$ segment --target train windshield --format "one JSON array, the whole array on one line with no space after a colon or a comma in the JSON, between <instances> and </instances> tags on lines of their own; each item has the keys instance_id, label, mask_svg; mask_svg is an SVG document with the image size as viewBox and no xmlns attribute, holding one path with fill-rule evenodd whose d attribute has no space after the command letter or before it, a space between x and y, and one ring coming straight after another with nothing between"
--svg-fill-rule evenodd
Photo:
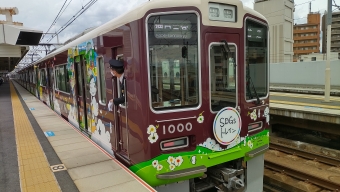
<instances>
[{"instance_id":1,"label":"train windshield","mask_svg":"<svg viewBox=\"0 0 340 192\"><path fill-rule=\"evenodd\" d=\"M246 68L245 75L246 99L251 100L255 99L259 101L259 98L267 96L268 92L268 45L267 30L268 32L267 26L254 21L248 19L246 22L246 57L245 70Z\"/></svg>"},{"instance_id":2,"label":"train windshield","mask_svg":"<svg viewBox=\"0 0 340 192\"><path fill-rule=\"evenodd\" d=\"M199 104L198 71L198 44L197 15L192 13L186 13L184 14L176 14L151 16L148 20L148 32L149 54L149 61L150 79L152 107L156 110L189 107L197 106Z\"/></svg>"}]
</instances>

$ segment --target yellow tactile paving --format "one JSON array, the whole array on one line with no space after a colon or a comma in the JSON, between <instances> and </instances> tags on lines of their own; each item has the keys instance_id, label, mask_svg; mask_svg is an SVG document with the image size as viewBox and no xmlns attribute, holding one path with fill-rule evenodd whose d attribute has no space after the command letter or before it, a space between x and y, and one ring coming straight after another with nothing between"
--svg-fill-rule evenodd
<instances>
[{"instance_id":1,"label":"yellow tactile paving","mask_svg":"<svg viewBox=\"0 0 340 192\"><path fill-rule=\"evenodd\" d=\"M59 186L52 171L50 170L50 166L45 155L41 146L37 138L32 126L28 118L20 101L12 83L10 85L13 114L18 158L20 181L21 188L22 192L47 192L45 191L54 192L59 192L61 191Z\"/></svg>"}]
</instances>

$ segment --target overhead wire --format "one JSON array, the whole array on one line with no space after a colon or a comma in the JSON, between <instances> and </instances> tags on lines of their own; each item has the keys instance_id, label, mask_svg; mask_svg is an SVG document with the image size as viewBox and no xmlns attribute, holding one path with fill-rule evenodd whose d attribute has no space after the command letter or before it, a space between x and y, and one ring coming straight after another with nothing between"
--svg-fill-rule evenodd
<instances>
[{"instance_id":1,"label":"overhead wire","mask_svg":"<svg viewBox=\"0 0 340 192\"><path fill-rule=\"evenodd\" d=\"M44 35L43 33L43 35L40 41L42 41L42 40L45 36L46 33L50 32L49 31L59 18L61 14L60 14L63 9L63 8L68 0L65 0L64 4L63 5L59 11L57 15L48 29Z\"/></svg>"},{"instance_id":2,"label":"overhead wire","mask_svg":"<svg viewBox=\"0 0 340 192\"><path fill-rule=\"evenodd\" d=\"M57 33L53 35L45 42L48 43L54 38L54 37L58 35L74 22L77 18L81 15L95 3L99 0L90 0L89 2L84 5L86 6L82 6L82 8L76 13L61 27L55 32ZM38 51L42 51L39 48L34 50L32 51L34 51L33 54L34 54ZM63 13L65 10L72 0L71 0L64 10ZM66 2L68 0L64 1Z\"/></svg>"}]
</instances>

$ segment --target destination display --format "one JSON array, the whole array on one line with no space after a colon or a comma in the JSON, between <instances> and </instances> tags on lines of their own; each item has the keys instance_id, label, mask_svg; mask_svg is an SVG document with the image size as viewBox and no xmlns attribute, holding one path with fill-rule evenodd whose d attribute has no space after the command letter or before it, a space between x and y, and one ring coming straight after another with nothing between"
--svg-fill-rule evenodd
<instances>
[{"instance_id":1,"label":"destination display","mask_svg":"<svg viewBox=\"0 0 340 192\"><path fill-rule=\"evenodd\" d=\"M165 20L161 21L157 20L153 27L154 32L154 36L158 39L190 39L192 36L192 26L190 21L186 20L180 20L182 21L174 20Z\"/></svg>"},{"instance_id":2,"label":"destination display","mask_svg":"<svg viewBox=\"0 0 340 192\"><path fill-rule=\"evenodd\" d=\"M261 42L263 41L264 33L263 28L256 28L249 26L251 27L248 27L247 39L250 41L254 41Z\"/></svg>"}]
</instances>

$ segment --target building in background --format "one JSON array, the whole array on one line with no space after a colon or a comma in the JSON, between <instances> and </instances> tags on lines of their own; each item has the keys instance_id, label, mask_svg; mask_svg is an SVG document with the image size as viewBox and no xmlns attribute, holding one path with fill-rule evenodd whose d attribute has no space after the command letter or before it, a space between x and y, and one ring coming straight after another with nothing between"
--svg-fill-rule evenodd
<instances>
[{"instance_id":1,"label":"building in background","mask_svg":"<svg viewBox=\"0 0 340 192\"><path fill-rule=\"evenodd\" d=\"M294 4L294 0L255 0L254 9L263 15L268 20L270 33L270 63L289 62L293 62L293 20Z\"/></svg>"},{"instance_id":2,"label":"building in background","mask_svg":"<svg viewBox=\"0 0 340 192\"><path fill-rule=\"evenodd\" d=\"M322 61L327 60L327 54L325 53L311 53L307 55L300 55L298 60L296 61L299 62L305 62L318 61ZM330 55L330 59L331 61L336 60L340 60L340 53L335 52L331 52Z\"/></svg>"},{"instance_id":3,"label":"building in background","mask_svg":"<svg viewBox=\"0 0 340 192\"><path fill-rule=\"evenodd\" d=\"M340 52L340 11L337 12L333 12L332 15L331 36L331 52ZM327 10L324 15L322 17L322 53L326 53L327 51L327 20Z\"/></svg>"},{"instance_id":4,"label":"building in background","mask_svg":"<svg viewBox=\"0 0 340 192\"><path fill-rule=\"evenodd\" d=\"M293 61L295 62L299 60L301 55L306 55L312 53L320 53L320 13L314 13L310 12L307 16L307 23L304 24L294 25L294 57Z\"/></svg>"}]
</instances>

